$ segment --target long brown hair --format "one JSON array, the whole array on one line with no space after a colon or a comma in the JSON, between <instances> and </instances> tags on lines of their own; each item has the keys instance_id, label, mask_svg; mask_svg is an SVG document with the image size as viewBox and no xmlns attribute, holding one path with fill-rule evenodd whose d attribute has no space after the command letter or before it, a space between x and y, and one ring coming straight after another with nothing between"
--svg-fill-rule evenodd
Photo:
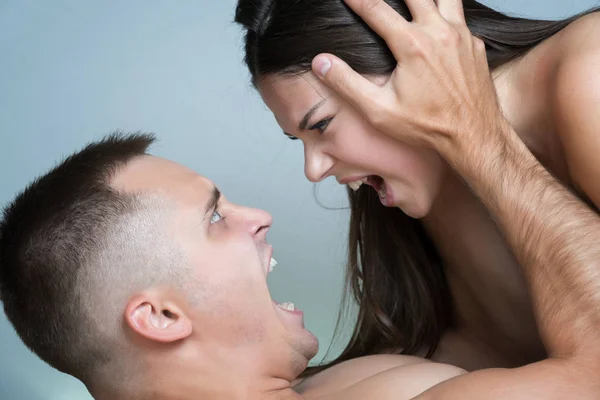
<instances>
[{"instance_id":1,"label":"long brown hair","mask_svg":"<svg viewBox=\"0 0 600 400\"><path fill-rule=\"evenodd\" d=\"M438 252L420 222L405 215L399 208L385 208L371 189L365 188L355 193L349 190L351 212L346 281L347 291L359 305L357 322L348 345L336 360L311 371L316 371L355 357L398 349L405 354L414 354L425 349L427 358L436 350L441 336L453 323L451 298ZM235 21L245 28L245 62L249 69L253 83L267 74L295 74L311 71L311 60L319 53L332 53L344 60L358 73L376 75L390 74L396 66L396 61L382 39L376 34L341 0L238 0ZM581 16L596 10L591 10L567 19L555 21L537 20L507 16L473 0L463 0L466 22L473 34L485 42L490 68L495 68L522 55ZM409 21L412 17L403 1L387 0L390 5Z\"/></svg>"}]
</instances>

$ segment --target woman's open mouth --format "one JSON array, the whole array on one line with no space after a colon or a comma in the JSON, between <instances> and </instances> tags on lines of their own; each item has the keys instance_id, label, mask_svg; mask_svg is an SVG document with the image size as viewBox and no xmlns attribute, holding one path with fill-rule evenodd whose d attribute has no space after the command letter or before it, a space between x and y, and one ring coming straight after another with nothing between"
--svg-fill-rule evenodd
<instances>
[{"instance_id":1,"label":"woman's open mouth","mask_svg":"<svg viewBox=\"0 0 600 400\"><path fill-rule=\"evenodd\" d=\"M377 192L381 202L384 206L391 207L393 206L393 198L392 193L389 187L381 176L375 175L370 175L366 177L359 180L347 183L349 184L347 185L355 191L357 191L363 183L365 183L374 188L376 192Z\"/></svg>"}]
</instances>

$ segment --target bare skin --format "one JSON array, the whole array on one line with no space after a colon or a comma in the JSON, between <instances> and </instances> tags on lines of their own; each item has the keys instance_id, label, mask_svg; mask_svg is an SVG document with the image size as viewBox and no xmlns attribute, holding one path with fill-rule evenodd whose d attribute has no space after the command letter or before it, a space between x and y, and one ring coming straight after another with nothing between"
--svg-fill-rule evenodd
<instances>
[{"instance_id":1,"label":"bare skin","mask_svg":"<svg viewBox=\"0 0 600 400\"><path fill-rule=\"evenodd\" d=\"M296 386L292 384L318 350L317 340L304 326L302 313L286 311L272 301L267 284L272 249L265 239L272 221L269 213L231 203L217 191L212 182L180 164L157 157L145 156L134 159L118 171L111 184L117 190L160 199L159 206L148 211L165 217L154 220L145 216L142 220L153 221L146 226L140 222L136 234L152 235L166 230L172 242L164 243L165 247L175 246L185 255L181 273L186 275L190 288L157 285L132 294L123 311L123 333L139 358L130 382L118 384L112 381L86 382L90 391L96 399L224 399L321 400L352 399L376 385L395 392L397 400L408 399L449 378L465 372L458 368L418 358L394 355L367 357L351 361L317 376L315 383ZM190 291L203 294L200 301L190 301ZM197 278L204 284L200 287L194 287Z\"/></svg>"},{"instance_id":2,"label":"bare skin","mask_svg":"<svg viewBox=\"0 0 600 400\"><path fill-rule=\"evenodd\" d=\"M517 132L518 123L501 117L492 90L485 91L486 73L480 48L472 58L460 52L459 61L468 73L461 76L456 70L431 68L451 74L442 81L447 85L462 80L454 106L460 106L471 118L452 120L458 113L450 107L442 116L410 113L414 127L409 138L395 129L405 116L399 111L407 107L392 96L384 99L392 104L384 107L370 99L364 82L340 79L348 70L336 59L325 80L350 99L382 131L396 139L434 148L467 183L470 191L459 185L443 187L458 200L474 191L478 203L463 216L474 215L475 223L487 212L495 218L475 232L490 246L488 257L500 257L512 248L514 270L520 269L531 294L539 331L550 358L521 368L487 370L466 374L458 368L410 357L394 356L365 357L340 365L294 387L291 383L315 351L314 340L304 329L300 321L290 320L271 304L265 284L267 263L264 238L271 219L261 211L244 209L222 199L221 209L228 222L215 222L198 257L197 272L207 277L219 273L219 282L234 283L247 291L248 296L225 296L217 286L213 294L237 316L229 320L235 324L250 313L242 312L249 298L256 301L251 314L263 316L263 323L248 321L252 328L269 337L241 349L236 337L229 338L225 317L208 321L176 293L157 287L135 296L124 312L126 327L139 343L152 343L145 357L154 364L145 378L147 398L235 398L283 400L316 399L326 400L375 398L382 399L463 399L596 398L600 391L596 377L600 364L599 320L596 311L600 306L600 255L596 245L600 239L600 219L589 206L572 195L532 156L533 151L554 166L564 162L565 169L554 167L556 176L568 170L567 180L595 201L600 200L600 186L590 177L594 152L594 143L582 126L595 128L595 123L571 118L595 115L581 105L561 104L561 99L574 88L557 76L553 88L562 94L545 103L567 108L556 120L556 134L538 142ZM214 186L207 180L164 160L144 158L129 165L114 185L135 192L160 188L178 200L179 228L202 220L196 210L209 202ZM472 285L473 297L466 297L461 310L490 318L485 312L471 306L474 298L493 311L502 305L486 302L490 289ZM437 1L444 17L459 27L458 5L451 1ZM369 15L379 13L391 22L394 18L376 0L360 13L371 24L378 25ZM176 229L193 235L181 237L190 245L190 256L205 238L195 229ZM535 149L553 148L559 138L564 147L563 159ZM97 398L137 398L128 394L97 390ZM509 261L491 265L483 255L468 264L496 266L501 273ZM499 282L497 294L511 298L501 289L514 290L514 282ZM203 265L207 252L214 255L211 262L223 264L218 269ZM377 28L383 37L399 37L387 31L391 25ZM561 61L561 74L572 76L571 66ZM575 138L559 132L572 132L577 125L583 133ZM291 363L280 356L287 353L295 355L297 362ZM434 128L423 121L441 121L450 119ZM453 47L478 44L466 40ZM464 81L474 80L482 85L463 85ZM431 19L433 27L440 27L440 20ZM348 2L359 9L364 2ZM445 226L453 227L447 214ZM231 385L232 374L239 384ZM493 239L501 249L494 250ZM240 253L240 260L229 258ZM481 206L481 215L473 211ZM178 348L167 345L178 342ZM260 330L267 324L271 329Z\"/></svg>"},{"instance_id":3,"label":"bare skin","mask_svg":"<svg viewBox=\"0 0 600 400\"><path fill-rule=\"evenodd\" d=\"M490 211L459 174L453 173L448 176L437 201L423 221L439 247L447 266L448 279L453 291L459 318L459 330L446 333L434 357L435 361L456 365L473 370L503 367L517 367L545 359L548 355L539 334L527 288L527 280L502 230L490 216ZM454 379L428 392L429 387L463 374L463 370L443 364L429 363L421 358L389 355L364 357L343 363L296 384L293 388L305 399L412 398L425 391L423 398L438 396L461 396L466 386L488 390L496 376L507 380L507 386L516 385L508 392L502 392L502 396L518 396L522 390L529 396L542 386L536 380L558 376L558 383L548 390L558 397L565 396L565 382L574 378L552 359L518 370L485 370L468 380ZM533 50L526 56L493 72L494 82L501 108L518 136L546 169L564 184L581 192L571 177L561 143L565 131L559 130L559 115L554 112L558 86L562 77L555 72L577 55L570 51L593 26L599 16L592 15L580 20ZM517 371L522 371L531 380L533 388L514 381ZM582 395L594 394L595 389L580 380ZM318 87L319 93L325 93L323 88Z\"/></svg>"},{"instance_id":4,"label":"bare skin","mask_svg":"<svg viewBox=\"0 0 600 400\"><path fill-rule=\"evenodd\" d=\"M600 392L596 377L600 359L599 318L600 266L599 262L600 219L592 207L565 188L564 184L576 187L596 206L600 200L600 188L593 174L597 169L597 133L600 126L597 110L598 82L591 68L599 58L597 46L580 35L576 50L567 45L575 29L589 33L598 17L590 16L555 38L556 47L544 53L544 45L529 57L539 57L538 67L552 72L545 88L551 96L547 103L534 102L530 110L555 112L551 121L555 127L538 136L519 135L518 129L533 122L516 114L504 118L488 73L483 44L471 36L465 25L460 1L438 1L439 11L433 1L407 2L415 18L415 23L407 23L382 1L347 0L349 4L384 38L398 59L405 59L384 88L378 87L352 71L340 60L332 56L318 57L312 66L317 74L322 70L324 57L333 63L323 80L354 105L379 130L408 143L435 149L462 178L484 206L512 251L529 289L540 335L548 353L548 359L516 369L490 369L467 374L443 383L422 394L416 399L537 398L596 398ZM415 71L429 83L428 90L412 91L405 86ZM527 76L527 70L513 67L513 79ZM493 303L481 301L492 311ZM415 104L426 104L430 107L415 108ZM413 126L399 132L398 126ZM547 115L532 113L542 120ZM457 199L461 199L461 190L456 189ZM476 293L483 299L484 289Z\"/></svg>"},{"instance_id":5,"label":"bare skin","mask_svg":"<svg viewBox=\"0 0 600 400\"><path fill-rule=\"evenodd\" d=\"M547 355L537 329L521 267L499 229L480 200L458 175L451 175L431 213L424 220L425 226L434 239L445 262L448 281L453 293L459 320L459 330L446 335L434 360L456 364L471 370L487 367L515 367L543 359ZM569 161L561 142L575 132L562 128L560 120L566 111L559 112L556 108L557 96L563 96L558 87L565 78L561 72L566 64L580 56L572 49L593 30L597 31L598 15L594 14L579 20L520 59L494 73L500 106L514 130L540 162L563 185L573 188L577 194L587 196L576 183L577 179L569 169ZM571 102L586 101L573 97ZM594 45L595 54L600 54L598 47ZM465 346L470 347L472 351L465 351ZM481 354L488 354L483 360Z\"/></svg>"},{"instance_id":6,"label":"bare skin","mask_svg":"<svg viewBox=\"0 0 600 400\"><path fill-rule=\"evenodd\" d=\"M376 390L379 396L387 393L397 400L410 399L441 382L451 378L466 373L462 369L446 364L437 363L418 357L395 355L373 355L350 360L330 368L294 386L294 390L305 399L335 400L340 399L361 399L368 398L368 394Z\"/></svg>"},{"instance_id":7,"label":"bare skin","mask_svg":"<svg viewBox=\"0 0 600 400\"><path fill-rule=\"evenodd\" d=\"M490 211L457 171L445 164L440 186L431 205L397 205L405 210L425 210L421 219L441 254L455 305L456 328L444 335L433 360L470 370L497 367L516 367L544 359L547 353L539 334L530 298L520 264L504 234L490 215ZM594 87L592 68L599 62L600 48L591 38L598 37L600 15L596 13L582 18L532 50L525 56L493 71L493 83L500 109L518 136L537 159L557 180L594 207L593 190L585 190L579 181L588 173L575 165L580 162L580 152L595 148L592 139L578 139L575 145L568 146L580 129L581 123L600 131L600 122L570 121L585 108L585 119L598 113L591 105L599 101L578 87ZM416 181L433 181L431 174L419 173L424 165L415 163L395 164L392 155L384 152L394 146L383 138L370 119L352 115L345 103L353 103L318 79L316 70L300 79L281 77L265 80L260 90L283 130L302 140L305 148L306 176L316 182L333 175L339 180L345 176L363 174L355 170L382 175L394 169L410 169ZM335 114L335 119L324 132L297 131L298 117L320 100L327 101L309 125L315 124L322 118ZM415 74L402 79L402 93L421 93L427 80ZM384 109L390 105L384 104L389 92L384 79L374 83L385 88L373 103ZM396 153L395 159L419 158L400 148ZM407 118L396 122L408 133L412 122ZM414 114L429 100L419 99ZM405 192L414 189L405 185L396 192ZM366 114L375 116L378 110L368 110ZM441 98L449 97L444 93L433 92ZM456 113L469 120L461 109ZM351 149L351 143L357 143L358 149ZM348 77L344 75L343 85L347 85ZM406 36L406 32L397 32L399 37ZM373 190L365 186L359 190ZM415 146L414 140L405 140Z\"/></svg>"}]
</instances>

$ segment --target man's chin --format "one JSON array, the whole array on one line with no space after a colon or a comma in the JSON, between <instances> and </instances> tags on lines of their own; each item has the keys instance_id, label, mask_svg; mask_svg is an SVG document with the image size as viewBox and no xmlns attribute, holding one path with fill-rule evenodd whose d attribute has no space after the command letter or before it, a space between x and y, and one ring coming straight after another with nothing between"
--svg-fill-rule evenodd
<instances>
[{"instance_id":1,"label":"man's chin","mask_svg":"<svg viewBox=\"0 0 600 400\"><path fill-rule=\"evenodd\" d=\"M280 321L293 339L295 350L306 358L307 362L314 358L318 352L319 348L319 344L318 340L314 334L305 328L304 323L304 316L303 311L295 309L292 311L283 309L275 302L273 302L276 313Z\"/></svg>"},{"instance_id":2,"label":"man's chin","mask_svg":"<svg viewBox=\"0 0 600 400\"><path fill-rule=\"evenodd\" d=\"M309 337L310 335L310 344L307 345L308 349L307 352L309 361L313 359L317 354L319 350L319 342L317 338L311 332L307 331L306 331Z\"/></svg>"},{"instance_id":3,"label":"man's chin","mask_svg":"<svg viewBox=\"0 0 600 400\"><path fill-rule=\"evenodd\" d=\"M292 345L296 353L301 356L304 361L302 364L304 363L303 370L307 367L309 362L318 354L319 348L319 343L317 338L309 331L304 329L302 332L298 332L294 334L294 340Z\"/></svg>"}]
</instances>

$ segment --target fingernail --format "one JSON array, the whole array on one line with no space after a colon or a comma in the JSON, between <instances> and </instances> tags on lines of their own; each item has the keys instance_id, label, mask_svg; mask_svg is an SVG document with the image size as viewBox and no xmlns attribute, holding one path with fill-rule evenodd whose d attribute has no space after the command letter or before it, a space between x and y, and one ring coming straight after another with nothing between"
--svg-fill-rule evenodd
<instances>
[{"instance_id":1,"label":"fingernail","mask_svg":"<svg viewBox=\"0 0 600 400\"><path fill-rule=\"evenodd\" d=\"M315 59L315 68L322 77L324 77L327 73L331 67L331 62L328 58L324 57L319 57Z\"/></svg>"}]
</instances>

